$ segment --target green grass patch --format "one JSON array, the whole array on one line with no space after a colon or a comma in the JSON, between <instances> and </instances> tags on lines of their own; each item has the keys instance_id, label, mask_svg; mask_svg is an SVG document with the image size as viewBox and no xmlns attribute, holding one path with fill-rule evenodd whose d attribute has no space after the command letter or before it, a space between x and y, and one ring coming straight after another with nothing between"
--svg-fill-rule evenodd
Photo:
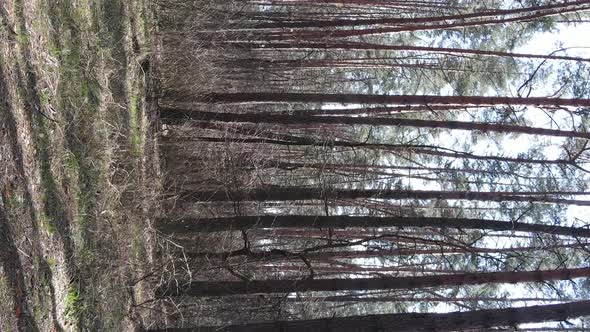
<instances>
[{"instance_id":1,"label":"green grass patch","mask_svg":"<svg viewBox=\"0 0 590 332\"><path fill-rule=\"evenodd\" d=\"M71 325L77 324L79 318L84 310L82 298L78 289L74 287L70 287L66 295L65 304L65 315Z\"/></svg>"},{"instance_id":2,"label":"green grass patch","mask_svg":"<svg viewBox=\"0 0 590 332\"><path fill-rule=\"evenodd\" d=\"M44 213L39 216L39 219L41 228L45 230L48 234L53 235L57 232L56 223L54 219L48 215Z\"/></svg>"},{"instance_id":3,"label":"green grass patch","mask_svg":"<svg viewBox=\"0 0 590 332\"><path fill-rule=\"evenodd\" d=\"M140 104L140 100L138 95L133 95L130 100L129 111L131 135L131 148L134 156L138 158L142 156L143 150L143 134L141 126L141 115L139 111Z\"/></svg>"},{"instance_id":4,"label":"green grass patch","mask_svg":"<svg viewBox=\"0 0 590 332\"><path fill-rule=\"evenodd\" d=\"M57 262L55 258L51 257L48 257L46 261L47 261L47 264L49 268L52 268L57 266Z\"/></svg>"},{"instance_id":5,"label":"green grass patch","mask_svg":"<svg viewBox=\"0 0 590 332\"><path fill-rule=\"evenodd\" d=\"M49 92L45 89L41 91L40 90L39 96L41 107L47 107L50 103L50 99Z\"/></svg>"}]
</instances>

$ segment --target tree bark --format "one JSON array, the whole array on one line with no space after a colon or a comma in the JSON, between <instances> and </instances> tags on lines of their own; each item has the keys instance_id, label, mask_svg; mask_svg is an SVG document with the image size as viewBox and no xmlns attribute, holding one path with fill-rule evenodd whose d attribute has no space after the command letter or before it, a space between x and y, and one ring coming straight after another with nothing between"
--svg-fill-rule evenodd
<instances>
[{"instance_id":1,"label":"tree bark","mask_svg":"<svg viewBox=\"0 0 590 332\"><path fill-rule=\"evenodd\" d=\"M411 239L403 239L409 242L414 240L413 247L408 247L389 250L385 249L381 250L325 251L304 250L294 254L303 254L308 260L317 261L339 259L351 259L400 256L431 255L473 254L480 254L524 253L525 252L532 253L536 251L553 250L562 248L567 249L575 249L587 246L590 243L578 243L561 245L526 247L488 248L468 246L458 247L441 243L435 244L431 242L424 241L420 238L415 238ZM219 252L195 252L187 251L186 255L190 257L205 257L209 259L225 259L240 256L247 256L251 258L266 260L279 260L291 257L286 256L284 251L269 250L257 251L240 249L238 250ZM419 244L432 245L424 249L416 249Z\"/></svg>"},{"instance_id":2,"label":"tree bark","mask_svg":"<svg viewBox=\"0 0 590 332\"><path fill-rule=\"evenodd\" d=\"M527 223L500 221L484 219L452 218L426 217L381 217L359 216L319 216L297 215L287 215L275 216L270 215L266 216L242 216L223 218L210 218L194 219L186 218L172 221L163 219L158 219L159 230L166 233L208 232L234 230L241 230L251 228L330 228L365 227L431 227L490 230L499 231L518 231L543 233L581 237L590 237L590 229Z\"/></svg>"},{"instance_id":3,"label":"tree bark","mask_svg":"<svg viewBox=\"0 0 590 332\"><path fill-rule=\"evenodd\" d=\"M422 24L368 28L360 29L348 29L344 30L340 29L286 32L282 31L273 33L271 32L263 35L263 40L304 40L328 38L343 38L357 36L375 35L392 33L422 31L450 29L491 25L515 22L530 22L545 17L549 17L574 12L581 11L589 9L587 0L582 0L566 3L560 3L558 8L552 8L514 17L509 17L491 18L480 20L471 21L461 20L448 22L444 21L433 24Z\"/></svg>"},{"instance_id":4,"label":"tree bark","mask_svg":"<svg viewBox=\"0 0 590 332\"><path fill-rule=\"evenodd\" d=\"M481 19L481 18L523 14L545 10L559 9L572 4L585 4L585 1L578 1L575 3L566 3L539 5L529 7L509 9L500 9L488 10L462 14L404 18L393 17L362 19L357 19L353 20L349 19L315 20L292 22L282 22L260 23L251 28L263 29L278 28L276 29L289 28L314 28L337 27L356 27L366 25L404 25L402 24L414 25L420 23L446 22L452 20Z\"/></svg>"},{"instance_id":5,"label":"tree bark","mask_svg":"<svg viewBox=\"0 0 590 332\"><path fill-rule=\"evenodd\" d=\"M365 94L352 94L292 93L268 92L249 93L245 92L242 93L211 93L195 97L194 102L211 103L295 103L329 103L352 104L381 104L414 105L434 104L473 105L491 106L498 105L554 106L590 107L590 99L572 98L573 99L545 97L500 97L478 96L446 96L424 95L387 95Z\"/></svg>"},{"instance_id":6,"label":"tree bark","mask_svg":"<svg viewBox=\"0 0 590 332\"><path fill-rule=\"evenodd\" d=\"M578 200L555 197L555 195L572 195L587 194L583 192L483 192L461 191L398 190L388 189L334 189L325 191L319 188L295 187L285 187L273 186L268 188L258 188L250 190L234 191L196 191L184 190L177 193L180 199L187 201L282 201L324 199L332 199L336 200L376 198L385 199L451 199L485 201L504 202L510 201L515 202L533 202L590 206L590 200Z\"/></svg>"},{"instance_id":7,"label":"tree bark","mask_svg":"<svg viewBox=\"0 0 590 332\"><path fill-rule=\"evenodd\" d=\"M489 57L501 57L531 59L560 60L567 61L576 61L589 62L590 59L584 57L555 55L551 54L547 55L542 54L520 53L489 50L470 49L443 47L435 47L404 45L388 45L360 42L349 42L345 41L335 42L298 42L234 42L230 44L233 46L259 50L276 50L280 49L301 50L324 50L333 49L351 51L367 50L372 51L400 51L423 52L435 53L451 55L477 55Z\"/></svg>"},{"instance_id":8,"label":"tree bark","mask_svg":"<svg viewBox=\"0 0 590 332\"><path fill-rule=\"evenodd\" d=\"M395 277L336 279L319 279L285 280L276 279L266 280L236 281L194 281L186 288L182 288L163 286L157 289L156 294L160 298L170 296L193 296L197 297L212 296L226 296L239 294L282 293L320 291L351 291L419 289L429 287L450 287L468 285L477 285L493 283L504 283L537 282L556 280L567 280L590 276L590 268L585 268L515 272L492 272L447 274L427 276Z\"/></svg>"},{"instance_id":9,"label":"tree bark","mask_svg":"<svg viewBox=\"0 0 590 332\"><path fill-rule=\"evenodd\" d=\"M488 329L494 327L516 326L520 324L550 321L564 321L572 318L590 315L590 301L569 302L569 303L502 309L492 309L461 312L439 313L411 313L356 316L327 318L311 320L279 321L239 325L221 326L201 326L197 330L203 332L274 332L278 331L287 332L303 331L312 332L327 332L331 331L346 332L408 331L454 331L468 329ZM161 331L179 332L184 331L194 331L194 329L169 329L151 330L152 332Z\"/></svg>"},{"instance_id":10,"label":"tree bark","mask_svg":"<svg viewBox=\"0 0 590 332\"><path fill-rule=\"evenodd\" d=\"M513 133L562 137L573 137L590 139L590 132L581 132L505 124L473 122L455 121L450 120L444 121L397 118L367 117L327 116L297 116L269 113L224 113L197 111L165 107L160 109L160 116L167 124L182 124L186 119L204 121L237 122L268 123L289 125L290 124L323 124L327 125L334 124L357 125L388 126L406 126L420 128L433 128L467 130L471 131Z\"/></svg>"},{"instance_id":11,"label":"tree bark","mask_svg":"<svg viewBox=\"0 0 590 332\"><path fill-rule=\"evenodd\" d=\"M548 165L555 165L572 166L589 173L590 171L582 168L576 160L581 153L570 159L537 159L522 157L511 157L488 155L477 155L470 152L458 151L448 148L430 145L408 144L371 143L339 140L321 140L314 138L289 135L283 135L275 133L259 132L255 134L261 137L253 138L242 138L208 137L196 136L194 139L205 142L218 143L226 143L231 142L243 144L274 144L288 146L303 146L336 147L361 148L389 151L396 151L418 154L452 158L507 162L512 163L526 163ZM199 125L204 125L210 127L208 123L200 122Z\"/></svg>"}]
</instances>

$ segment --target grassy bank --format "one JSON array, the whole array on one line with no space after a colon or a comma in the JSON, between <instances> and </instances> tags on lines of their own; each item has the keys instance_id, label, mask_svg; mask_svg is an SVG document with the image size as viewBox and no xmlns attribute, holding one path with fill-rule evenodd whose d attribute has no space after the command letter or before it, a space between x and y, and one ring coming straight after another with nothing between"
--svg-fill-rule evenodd
<instances>
[{"instance_id":1,"label":"grassy bank","mask_svg":"<svg viewBox=\"0 0 590 332\"><path fill-rule=\"evenodd\" d=\"M0 62L0 112L2 128L0 139L2 164L0 186L2 194L0 224L5 241L0 274L0 297L3 303L0 312L0 330L127 330L141 326L150 318L135 309L134 304L148 295L139 279L150 270L153 236L149 215L157 196L159 172L155 139L153 91L149 62L153 53L154 17L150 4L142 0L67 1L59 2L9 0L1 5Z\"/></svg>"}]
</instances>

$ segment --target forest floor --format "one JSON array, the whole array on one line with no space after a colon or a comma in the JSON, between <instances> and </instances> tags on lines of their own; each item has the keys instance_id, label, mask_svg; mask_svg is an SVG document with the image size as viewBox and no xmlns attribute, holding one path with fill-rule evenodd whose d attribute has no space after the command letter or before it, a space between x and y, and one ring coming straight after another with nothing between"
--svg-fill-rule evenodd
<instances>
[{"instance_id":1,"label":"forest floor","mask_svg":"<svg viewBox=\"0 0 590 332\"><path fill-rule=\"evenodd\" d=\"M157 208L160 172L156 140L155 95L150 65L155 23L154 9L147 0L73 0L69 1L7 0L0 4L0 331L70 331L79 330L102 331L130 331L149 323L149 317L138 310L138 304L151 296L143 278L150 272L155 245L151 216Z\"/></svg>"}]
</instances>

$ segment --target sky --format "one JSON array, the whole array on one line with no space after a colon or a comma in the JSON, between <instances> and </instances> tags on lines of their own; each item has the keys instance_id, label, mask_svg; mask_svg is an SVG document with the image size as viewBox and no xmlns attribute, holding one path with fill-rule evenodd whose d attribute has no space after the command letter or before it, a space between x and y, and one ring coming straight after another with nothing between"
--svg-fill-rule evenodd
<instances>
[{"instance_id":1,"label":"sky","mask_svg":"<svg viewBox=\"0 0 590 332\"><path fill-rule=\"evenodd\" d=\"M566 47L573 48L559 55L569 55L590 58L590 24L583 24L575 27L561 27L558 31L539 34L530 40L528 44L514 51L520 53L549 54L557 49ZM506 138L501 147L501 151L487 140L481 140L482 145L473 148L479 154L502 154L515 155L528 149L539 137L528 135L520 135ZM581 223L588 224L589 220L585 217L590 215L590 207L570 206L567 213L567 221L563 224L580 226ZM472 133L465 131L454 131L450 133L441 135L439 143L444 146L452 147L456 138L465 142ZM542 294L531 294L531 290L526 287L514 285L504 285L500 288L509 293L513 297L532 297L539 296ZM533 126L544 127L550 126L549 118L545 115L539 116L535 113L528 118ZM559 139L551 141L556 145L551 146L546 149L546 155L548 159L558 159L563 150L559 147ZM406 179L414 189L439 189L433 184L427 187L420 180ZM455 306L440 302L434 309L438 312L446 312L458 310ZM540 324L525 324L520 327L554 326L558 323L542 323ZM547 85L547 90L542 92L542 87L534 92L538 95L551 95L550 89ZM469 121L469 116L465 116L459 120ZM543 304L529 302L525 305ZM562 112L561 116L565 117L568 112ZM375 263L366 261L365 264ZM334 108L343 107L339 105ZM525 304L520 302L519 306Z\"/></svg>"},{"instance_id":2,"label":"sky","mask_svg":"<svg viewBox=\"0 0 590 332\"><path fill-rule=\"evenodd\" d=\"M538 34L526 45L516 50L519 52L541 54L547 54L560 47L556 47L557 43L562 43L564 47L575 47L576 49L568 50L568 54L582 56L590 58L590 24L586 23L576 26L561 26L558 32L547 32Z\"/></svg>"},{"instance_id":3,"label":"sky","mask_svg":"<svg viewBox=\"0 0 590 332\"><path fill-rule=\"evenodd\" d=\"M525 45L514 51L520 53L549 54L557 49L564 48L572 48L565 52L558 53L561 55L568 55L585 57L590 59L590 24L586 23L575 26L561 26L558 31L542 33L535 36ZM499 151L495 146L481 146L473 148L484 153L504 153L511 155L526 151L538 137L527 135L520 135L506 140L502 145L503 151ZM571 206L567 213L568 221L563 224L581 224L573 221L577 219L586 224L590 222L586 217L590 214L590 207ZM505 285L502 289L508 291L512 297L533 297L540 294L532 294L524 287L513 285ZM464 137L466 140L470 133L465 131L453 131L452 135L441 135L440 140L441 145L453 147L455 137ZM550 123L548 117L533 115L529 118L534 126L547 127ZM547 158L552 159L558 158L562 151L557 144L546 149ZM438 188L426 186L418 180L406 179L413 188L425 190ZM435 311L441 312L456 311L457 307L442 303L436 307ZM534 91L538 95L551 95L551 87L547 86L546 92L541 88ZM324 105L323 108L343 108L344 105ZM526 324L521 327L548 326L544 323L539 325L535 324ZM368 265L378 263L366 259L363 263ZM347 105L345 107L359 107L362 105ZM460 120L469 121L468 116ZM526 305L535 305L530 302Z\"/></svg>"},{"instance_id":4,"label":"sky","mask_svg":"<svg viewBox=\"0 0 590 332\"><path fill-rule=\"evenodd\" d=\"M567 51L567 55L580 56L590 58L590 24L586 23L576 26L562 26L559 31L542 33L537 35L531 39L529 43L518 49L514 52L540 54L548 54L557 49L566 47L573 48ZM568 210L567 217L571 220L568 224L572 221L577 219L588 223L587 217L590 213L590 207L571 206ZM514 297L518 297L535 296L540 294L530 294L530 290L514 285L504 285L502 289L509 292ZM507 144L503 145L508 150L517 153L527 146L526 141L530 141L532 136L524 135L520 135L519 141L524 144ZM556 326L558 323L540 323L538 324L521 324L521 328L529 328L545 326ZM435 310L444 312L456 310L457 309L441 303ZM558 158L562 149L554 149L553 152L548 153L548 158ZM533 305L536 303L529 303L526 305Z\"/></svg>"}]
</instances>

